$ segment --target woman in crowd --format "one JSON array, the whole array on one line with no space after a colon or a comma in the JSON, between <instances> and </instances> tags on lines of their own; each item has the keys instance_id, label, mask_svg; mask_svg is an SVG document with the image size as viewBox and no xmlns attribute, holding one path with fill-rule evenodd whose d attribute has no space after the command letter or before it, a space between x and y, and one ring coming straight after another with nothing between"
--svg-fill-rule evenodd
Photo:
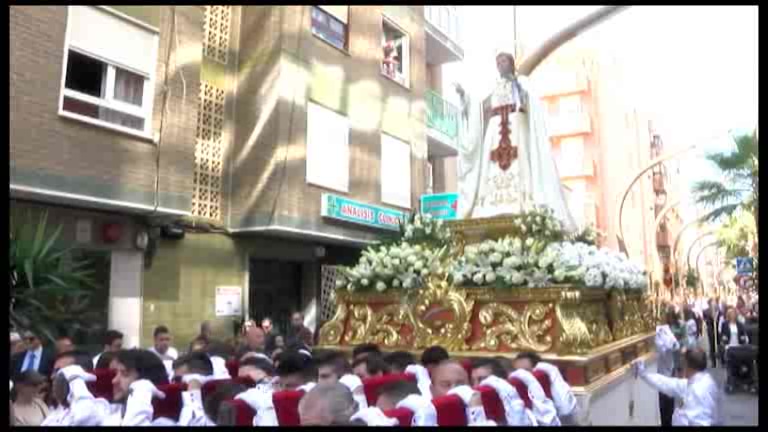
<instances>
[{"instance_id":1,"label":"woman in crowd","mask_svg":"<svg viewBox=\"0 0 768 432\"><path fill-rule=\"evenodd\" d=\"M45 377L32 370L30 370L17 374L14 380L14 389L16 396L12 406L13 410L13 417L14 425L19 426L40 426L48 414L48 408L41 397L41 392L44 387L46 382Z\"/></svg>"},{"instance_id":2,"label":"woman in crowd","mask_svg":"<svg viewBox=\"0 0 768 432\"><path fill-rule=\"evenodd\" d=\"M686 335L686 342L685 346L689 349L692 349L698 346L698 335L699 337L698 325L695 316L691 307L686 307L684 310L684 315Z\"/></svg>"}]
</instances>

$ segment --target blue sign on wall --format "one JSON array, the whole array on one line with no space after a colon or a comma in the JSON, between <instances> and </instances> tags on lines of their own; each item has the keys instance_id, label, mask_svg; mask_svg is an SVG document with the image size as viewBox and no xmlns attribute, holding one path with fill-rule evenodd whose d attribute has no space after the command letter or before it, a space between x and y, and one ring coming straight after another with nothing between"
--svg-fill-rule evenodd
<instances>
[{"instance_id":1,"label":"blue sign on wall","mask_svg":"<svg viewBox=\"0 0 768 432\"><path fill-rule=\"evenodd\" d=\"M403 224L407 217L407 213L391 209L371 205L355 201L341 196L330 194L322 194L321 213L323 217L390 230L399 230L400 225Z\"/></svg>"},{"instance_id":2,"label":"blue sign on wall","mask_svg":"<svg viewBox=\"0 0 768 432\"><path fill-rule=\"evenodd\" d=\"M458 218L458 193L445 193L441 194L422 195L421 199L421 214L429 214L436 219L450 220L454 220Z\"/></svg>"}]
</instances>

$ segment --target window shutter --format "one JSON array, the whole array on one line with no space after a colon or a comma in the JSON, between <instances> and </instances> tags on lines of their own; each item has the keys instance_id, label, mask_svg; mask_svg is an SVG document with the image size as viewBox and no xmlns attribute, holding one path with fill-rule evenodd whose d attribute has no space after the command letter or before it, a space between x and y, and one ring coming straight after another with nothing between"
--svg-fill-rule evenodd
<instances>
[{"instance_id":1,"label":"window shutter","mask_svg":"<svg viewBox=\"0 0 768 432\"><path fill-rule=\"evenodd\" d=\"M348 192L349 184L349 120L345 117L316 103L308 102L308 106L306 161L306 182L342 192Z\"/></svg>"},{"instance_id":2,"label":"window shutter","mask_svg":"<svg viewBox=\"0 0 768 432\"><path fill-rule=\"evenodd\" d=\"M381 134L381 186L382 202L404 208L411 208L411 149L409 144L388 135Z\"/></svg>"},{"instance_id":3,"label":"window shutter","mask_svg":"<svg viewBox=\"0 0 768 432\"><path fill-rule=\"evenodd\" d=\"M149 76L152 72L157 59L158 35L105 10L90 6L68 6L68 34L70 46L106 61L143 74Z\"/></svg>"},{"instance_id":4,"label":"window shutter","mask_svg":"<svg viewBox=\"0 0 768 432\"><path fill-rule=\"evenodd\" d=\"M330 6L326 5L327 6L317 6L321 9L331 15L345 24L348 24L348 20L349 6L342 6L334 5Z\"/></svg>"}]
</instances>

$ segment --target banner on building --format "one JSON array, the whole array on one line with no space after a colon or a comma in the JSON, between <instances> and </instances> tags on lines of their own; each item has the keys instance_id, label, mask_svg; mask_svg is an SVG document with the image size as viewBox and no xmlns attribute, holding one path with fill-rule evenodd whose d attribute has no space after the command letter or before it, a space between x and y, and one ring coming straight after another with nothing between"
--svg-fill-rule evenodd
<instances>
[{"instance_id":1,"label":"banner on building","mask_svg":"<svg viewBox=\"0 0 768 432\"><path fill-rule=\"evenodd\" d=\"M358 202L344 197L331 194L323 194L321 204L321 215L327 218L389 230L399 230L401 225L406 220L408 215L403 212L391 209Z\"/></svg>"},{"instance_id":2,"label":"banner on building","mask_svg":"<svg viewBox=\"0 0 768 432\"><path fill-rule=\"evenodd\" d=\"M216 297L215 301L216 315L217 317L230 316L242 316L242 288L238 286L218 286L216 289Z\"/></svg>"},{"instance_id":3,"label":"banner on building","mask_svg":"<svg viewBox=\"0 0 768 432\"><path fill-rule=\"evenodd\" d=\"M421 214L429 214L437 219L450 220L454 220L458 218L458 201L459 197L457 193L444 193L440 194L421 195Z\"/></svg>"}]
</instances>

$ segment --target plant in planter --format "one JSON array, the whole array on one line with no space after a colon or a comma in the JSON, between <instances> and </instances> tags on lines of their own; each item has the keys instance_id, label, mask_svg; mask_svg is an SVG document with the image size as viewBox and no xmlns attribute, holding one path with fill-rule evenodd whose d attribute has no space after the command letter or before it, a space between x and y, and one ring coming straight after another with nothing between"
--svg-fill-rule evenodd
<instances>
[{"instance_id":1,"label":"plant in planter","mask_svg":"<svg viewBox=\"0 0 768 432\"><path fill-rule=\"evenodd\" d=\"M32 218L28 216L21 223L19 217L12 218L10 226L10 246L9 250L10 288L9 319L11 327L32 330L41 337L53 342L57 327L64 325L71 331L86 328L93 320L95 312L88 310L89 298L95 286L91 278L92 270L88 269L89 261L72 262L67 259L71 249L60 249L56 244L62 229L61 225L51 230L47 223L47 213L43 213L36 224L31 222Z\"/></svg>"}]
</instances>

